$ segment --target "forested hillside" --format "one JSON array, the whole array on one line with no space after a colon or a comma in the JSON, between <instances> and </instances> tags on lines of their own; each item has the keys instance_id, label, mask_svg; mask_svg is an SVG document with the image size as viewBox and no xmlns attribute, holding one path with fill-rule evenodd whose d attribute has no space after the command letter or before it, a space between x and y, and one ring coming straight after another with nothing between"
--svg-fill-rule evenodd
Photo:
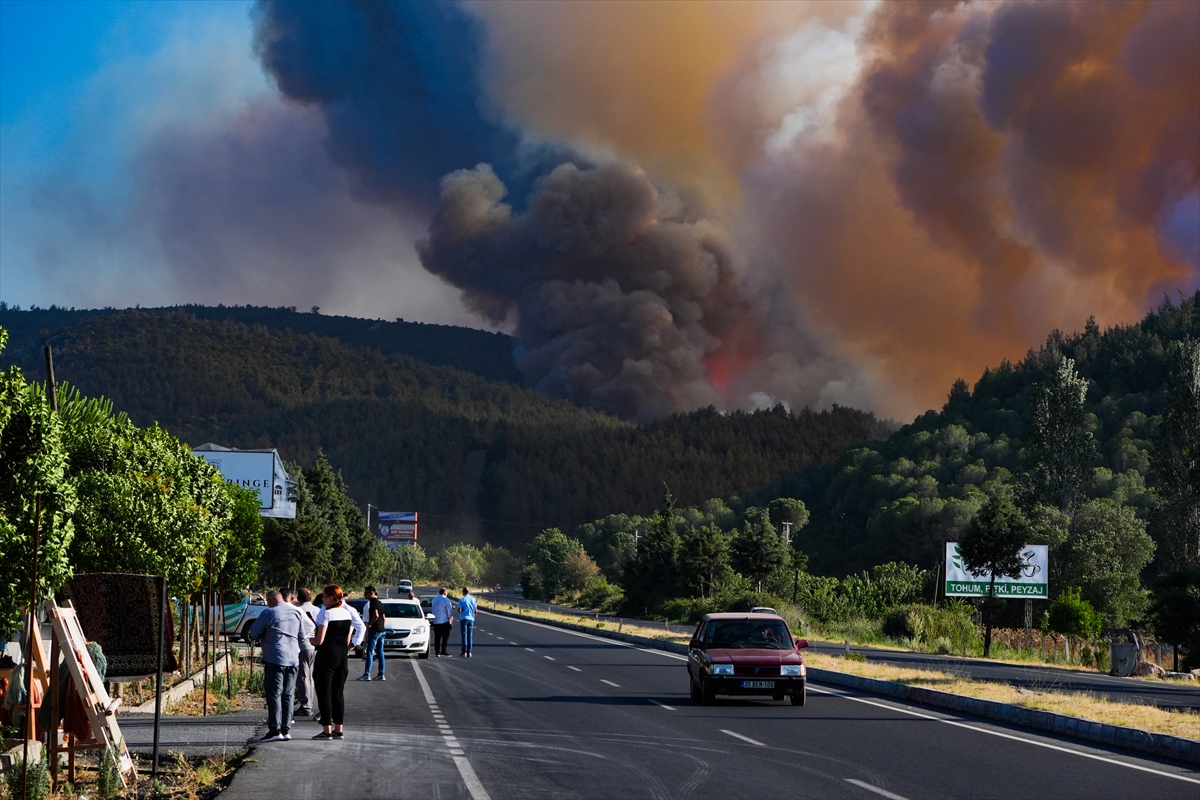
<instances>
[{"instance_id":1,"label":"forested hillside","mask_svg":"<svg viewBox=\"0 0 1200 800\"><path fill-rule=\"evenodd\" d=\"M348 345L374 349L386 354L400 353L436 365L456 367L488 379L521 384L523 378L512 363L512 339L505 335L463 327L396 321L377 320L299 312L294 307L210 306L188 305L179 307L140 310L150 314L168 314L183 311L201 320L231 321L249 325L259 325L276 330L336 338ZM69 309L59 308L19 310L0 302L0 326L10 331L9 347L5 357L8 362L18 361L34 350L38 351L48 338L91 318L123 313L114 309Z\"/></svg>"},{"instance_id":2,"label":"forested hillside","mask_svg":"<svg viewBox=\"0 0 1200 800\"><path fill-rule=\"evenodd\" d=\"M106 396L140 425L156 421L192 445L208 441L234 447L276 447L285 458L306 466L323 450L332 466L342 471L351 495L362 504L422 512L422 539L434 547L467 530L519 550L545 526L575 526L618 508L649 514L657 504L666 481L683 503L752 490L815 461L833 460L846 446L887 433L871 414L840 407L821 413L777 410L723 415L707 409L637 426L503 382L488 381L475 374L422 362L401 354L350 346L338 339L200 317L190 312L126 311L89 317L49 339L55 350L57 377L91 396ZM41 375L40 353L25 353L24 366L31 375Z\"/></svg>"},{"instance_id":3,"label":"forested hillside","mask_svg":"<svg viewBox=\"0 0 1200 800\"><path fill-rule=\"evenodd\" d=\"M1030 453L1022 454L1037 388L1053 380L1063 358L1072 359L1078 375L1087 381L1084 419L1094 445L1080 500L1106 500L1134 512L1157 538L1152 511L1158 497L1147 489L1155 483L1150 459L1167 399L1172 343L1200 339L1199 293L1176 304L1167 302L1136 325L1114 327L1103 332L1090 320L1084 331L1068 335L1054 331L1044 345L1015 365L1007 362L984 372L973 388L961 380L951 387L944 409L928 412L887 439L848 449L834 463L812 466L759 493L762 501L781 495L803 499L813 516L796 542L810 557L814 570L829 574L843 574L895 559L932 568L939 562L942 542L958 540L983 500L986 483L1017 483L1015 474L1030 466Z\"/></svg>"}]
</instances>

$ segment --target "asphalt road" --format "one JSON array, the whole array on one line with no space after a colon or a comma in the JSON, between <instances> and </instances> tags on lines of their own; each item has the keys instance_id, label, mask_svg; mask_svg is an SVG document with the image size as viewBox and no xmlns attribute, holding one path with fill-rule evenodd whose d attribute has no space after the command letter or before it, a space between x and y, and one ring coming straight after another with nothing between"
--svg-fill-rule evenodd
<instances>
[{"instance_id":1,"label":"asphalt road","mask_svg":"<svg viewBox=\"0 0 1200 800\"><path fill-rule=\"evenodd\" d=\"M1200 684L1181 684L1127 677L1116 677L1094 672L1084 672L1052 667L1002 663L995 661L899 651L882 648L851 646L851 651L861 654L869 661L913 668L942 670L981 680L1001 681L1028 689L1092 693L1115 701L1145 703L1167 708L1183 708L1200 710ZM519 602L564 613L590 617L595 614L564 606L528 601L511 592L501 592L501 602ZM837 654L844 652L844 645L814 642L810 645L815 652Z\"/></svg>"},{"instance_id":2,"label":"asphalt road","mask_svg":"<svg viewBox=\"0 0 1200 800\"><path fill-rule=\"evenodd\" d=\"M494 798L876 798L1194 798L1200 795L1200 774L1181 765L814 684L804 707L766 700L718 700L714 706L697 706L688 699L683 657L523 621L481 614L474 659L389 660L388 681L347 683L347 739L341 742L311 741L316 724L298 721L294 741L259 746L222 798ZM352 662L352 679L361 662Z\"/></svg>"}]
</instances>

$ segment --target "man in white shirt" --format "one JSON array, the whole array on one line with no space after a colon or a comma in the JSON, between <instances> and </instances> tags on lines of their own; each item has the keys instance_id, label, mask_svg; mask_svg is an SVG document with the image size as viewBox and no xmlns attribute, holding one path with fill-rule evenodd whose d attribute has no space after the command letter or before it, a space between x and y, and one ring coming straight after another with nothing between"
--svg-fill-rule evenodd
<instances>
[{"instance_id":1,"label":"man in white shirt","mask_svg":"<svg viewBox=\"0 0 1200 800\"><path fill-rule=\"evenodd\" d=\"M315 688L313 682L313 666L317 650L311 644L310 639L315 628L315 619L320 610L311 602L312 592L307 588L302 588L297 591L298 606L307 624L300 652L300 660L296 688L296 695L299 706L294 715L299 716L311 716L315 699Z\"/></svg>"},{"instance_id":2,"label":"man in white shirt","mask_svg":"<svg viewBox=\"0 0 1200 800\"><path fill-rule=\"evenodd\" d=\"M439 593L433 600L431 610L434 616L433 624L434 640L434 648L436 657L451 657L446 651L452 623L453 603L447 595L445 588L440 588Z\"/></svg>"}]
</instances>

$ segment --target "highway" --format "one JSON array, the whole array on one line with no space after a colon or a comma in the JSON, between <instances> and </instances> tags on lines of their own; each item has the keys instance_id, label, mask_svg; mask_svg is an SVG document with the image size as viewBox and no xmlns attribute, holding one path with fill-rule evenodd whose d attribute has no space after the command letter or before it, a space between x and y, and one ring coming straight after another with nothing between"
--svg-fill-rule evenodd
<instances>
[{"instance_id":1,"label":"highway","mask_svg":"<svg viewBox=\"0 0 1200 800\"><path fill-rule=\"evenodd\" d=\"M1092 671L1083 671L1046 666L957 657L852 645L850 649L870 661L903 667L940 670L980 680L1000 681L1026 689L1071 692L1089 692L1115 701L1151 704L1166 708L1181 708L1200 710L1200 687L1195 684L1170 683L1156 680L1111 676ZM501 601L548 609L556 612L591 617L590 613L569 607L525 600L515 593L506 592L499 595ZM834 655L844 652L844 645L813 642L812 651ZM687 626L675 625L672 629L681 630ZM489 602L492 596L486 595L484 602Z\"/></svg>"},{"instance_id":2,"label":"highway","mask_svg":"<svg viewBox=\"0 0 1200 800\"><path fill-rule=\"evenodd\" d=\"M347 689L347 739L342 742L311 742L316 724L299 720L293 741L261 745L222 796L230 798L540 798L1005 798L1194 798L1200 795L1200 773L1178 764L814 684L804 707L766 700L719 700L711 707L689 701L683 657L520 620L481 613L473 659L389 660L388 682L354 682L362 662L354 661ZM451 652L457 653L458 628L454 629Z\"/></svg>"}]
</instances>

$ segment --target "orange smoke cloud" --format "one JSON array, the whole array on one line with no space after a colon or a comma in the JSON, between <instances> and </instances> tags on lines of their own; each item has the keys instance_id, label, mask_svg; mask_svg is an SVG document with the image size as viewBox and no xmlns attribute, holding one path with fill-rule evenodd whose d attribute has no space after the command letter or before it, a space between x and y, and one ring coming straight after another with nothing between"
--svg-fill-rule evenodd
<instances>
[{"instance_id":1,"label":"orange smoke cloud","mask_svg":"<svg viewBox=\"0 0 1200 800\"><path fill-rule=\"evenodd\" d=\"M906 416L938 403L955 376L973 377L1003 357L1018 357L1055 327L1078 328L1093 313L1103 325L1135 321L1171 287L1185 288L1194 275L1162 238L1162 221L1198 186L1200 123L1200 3L1111 4L1063 3L979 5L884 3L875 10L858 45L868 60L824 136L799 136L780 154L760 161L748 174L749 219L755 231L804 310L832 328L866 363L882 369L887 395L868 399L882 411Z\"/></svg>"}]
</instances>

